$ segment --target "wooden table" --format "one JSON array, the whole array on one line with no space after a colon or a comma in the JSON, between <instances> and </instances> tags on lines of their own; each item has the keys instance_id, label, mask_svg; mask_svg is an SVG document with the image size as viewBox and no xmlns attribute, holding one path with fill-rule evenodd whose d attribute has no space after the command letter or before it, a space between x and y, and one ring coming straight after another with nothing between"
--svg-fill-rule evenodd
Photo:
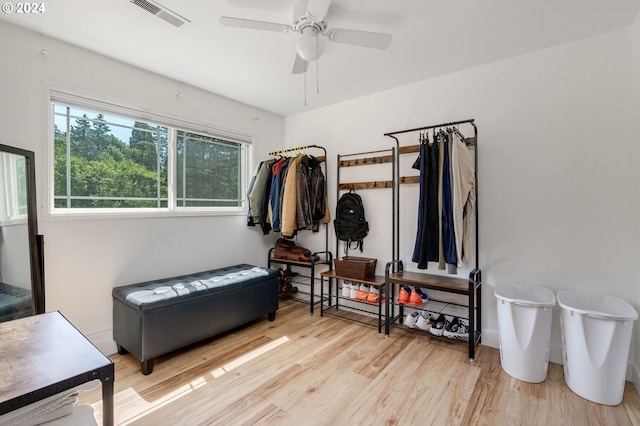
<instances>
[{"instance_id":1,"label":"wooden table","mask_svg":"<svg viewBox=\"0 0 640 426\"><path fill-rule=\"evenodd\" d=\"M98 378L102 383L103 413L103 426L113 426L114 362L104 355L59 312L52 312L6 322L0 323L0 415L4 414Z\"/></svg>"}]
</instances>

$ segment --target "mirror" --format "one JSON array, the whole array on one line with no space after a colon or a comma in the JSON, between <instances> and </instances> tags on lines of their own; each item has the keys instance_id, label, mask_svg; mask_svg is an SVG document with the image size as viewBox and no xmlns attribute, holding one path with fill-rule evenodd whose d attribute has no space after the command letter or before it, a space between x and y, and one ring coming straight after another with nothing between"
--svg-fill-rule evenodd
<instances>
[{"instance_id":1,"label":"mirror","mask_svg":"<svg viewBox=\"0 0 640 426\"><path fill-rule=\"evenodd\" d=\"M35 165L33 152L0 144L0 321L6 321L45 312L43 268L43 237L37 233L37 212L35 184Z\"/></svg>"}]
</instances>

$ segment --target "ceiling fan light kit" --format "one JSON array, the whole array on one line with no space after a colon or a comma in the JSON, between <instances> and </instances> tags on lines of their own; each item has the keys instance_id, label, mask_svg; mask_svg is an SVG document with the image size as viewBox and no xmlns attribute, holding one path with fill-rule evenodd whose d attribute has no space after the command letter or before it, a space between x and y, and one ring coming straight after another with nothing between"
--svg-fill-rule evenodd
<instances>
[{"instance_id":1,"label":"ceiling fan light kit","mask_svg":"<svg viewBox=\"0 0 640 426\"><path fill-rule=\"evenodd\" d=\"M318 37L316 28L308 27L302 31L303 36L296 42L296 50L298 55L303 59L308 62L314 61L318 59L322 53L324 48L323 42Z\"/></svg>"}]
</instances>

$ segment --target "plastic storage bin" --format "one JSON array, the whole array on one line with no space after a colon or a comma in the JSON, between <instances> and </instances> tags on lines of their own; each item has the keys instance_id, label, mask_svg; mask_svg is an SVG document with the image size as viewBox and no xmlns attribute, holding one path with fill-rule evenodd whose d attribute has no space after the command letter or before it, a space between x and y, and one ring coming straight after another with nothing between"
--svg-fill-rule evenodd
<instances>
[{"instance_id":1,"label":"plastic storage bin","mask_svg":"<svg viewBox=\"0 0 640 426\"><path fill-rule=\"evenodd\" d=\"M614 297L586 293L575 291L559 291L556 297L561 308L560 318L565 382L572 391L584 398L594 402L606 405L617 405L622 403L633 324L638 315L634 308L625 301Z\"/></svg>"},{"instance_id":2,"label":"plastic storage bin","mask_svg":"<svg viewBox=\"0 0 640 426\"><path fill-rule=\"evenodd\" d=\"M504 371L513 377L526 382L537 383L544 381L547 375L552 317L552 309L556 302L555 294L549 289L537 286L520 284L502 284L493 289L498 302L497 307L501 364Z\"/></svg>"}]
</instances>

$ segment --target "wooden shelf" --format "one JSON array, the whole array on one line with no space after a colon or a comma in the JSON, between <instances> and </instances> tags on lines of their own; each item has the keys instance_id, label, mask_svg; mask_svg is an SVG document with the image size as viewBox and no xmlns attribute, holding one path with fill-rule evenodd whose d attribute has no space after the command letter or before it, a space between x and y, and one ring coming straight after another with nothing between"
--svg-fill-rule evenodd
<instances>
[{"instance_id":1,"label":"wooden shelf","mask_svg":"<svg viewBox=\"0 0 640 426\"><path fill-rule=\"evenodd\" d=\"M361 283L369 285L373 285L381 287L385 285L385 278L382 276L375 276L370 278L360 279L345 276L336 274L334 270L330 270L321 273L321 276L328 278L337 279L345 281L352 281Z\"/></svg>"},{"instance_id":2,"label":"wooden shelf","mask_svg":"<svg viewBox=\"0 0 640 426\"><path fill-rule=\"evenodd\" d=\"M440 290L462 294L468 294L470 287L468 279L415 272L405 271L390 274L389 281L393 283L412 285L431 289Z\"/></svg>"}]
</instances>

